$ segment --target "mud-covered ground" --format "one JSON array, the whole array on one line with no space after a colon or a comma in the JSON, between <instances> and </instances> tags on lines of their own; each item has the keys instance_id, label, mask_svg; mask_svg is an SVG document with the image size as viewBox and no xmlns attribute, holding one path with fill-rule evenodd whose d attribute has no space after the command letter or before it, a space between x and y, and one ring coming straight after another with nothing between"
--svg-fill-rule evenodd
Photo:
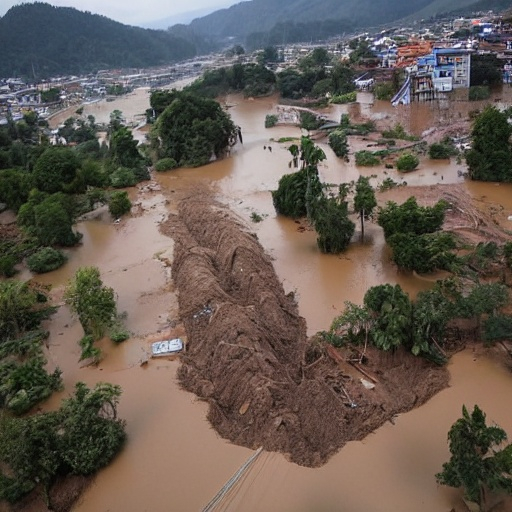
<instances>
[{"instance_id":1,"label":"mud-covered ground","mask_svg":"<svg viewBox=\"0 0 512 512\"><path fill-rule=\"evenodd\" d=\"M254 235L248 232L232 213L204 193L197 193L181 202L178 215L170 217L162 226L163 231L176 241L172 273L179 295L180 316L188 335L187 353L183 357L179 377L182 386L209 403L208 419L222 437L242 446L286 453L292 462L311 467L322 465L348 441L362 438L398 413L420 405L448 384L448 371L405 353L387 354L371 351L363 370L375 380L375 389L366 389L360 379L369 379L318 341L307 339L305 321L299 314L293 295L285 293L270 260Z\"/></svg>"}]
</instances>

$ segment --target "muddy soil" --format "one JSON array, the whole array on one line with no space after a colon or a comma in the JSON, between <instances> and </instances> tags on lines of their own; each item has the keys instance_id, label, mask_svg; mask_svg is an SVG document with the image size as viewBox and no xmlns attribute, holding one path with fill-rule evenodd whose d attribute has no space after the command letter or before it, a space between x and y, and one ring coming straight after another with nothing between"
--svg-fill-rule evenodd
<instances>
[{"instance_id":1,"label":"muddy soil","mask_svg":"<svg viewBox=\"0 0 512 512\"><path fill-rule=\"evenodd\" d=\"M239 445L285 453L292 462L312 467L321 466L348 441L362 438L398 413L420 405L448 384L448 371L404 353L392 355L371 352L366 370L375 375L376 389L366 389L360 381L362 376L340 356L327 354L324 344L307 339L305 321L298 313L298 307L293 295L285 293L270 260L257 240L228 210L201 191L180 202L178 215L172 216L162 225L162 230L176 241L172 273L179 295L179 311L188 335L188 347L178 374L181 385L209 403L208 419L221 436Z\"/></svg>"}]
</instances>

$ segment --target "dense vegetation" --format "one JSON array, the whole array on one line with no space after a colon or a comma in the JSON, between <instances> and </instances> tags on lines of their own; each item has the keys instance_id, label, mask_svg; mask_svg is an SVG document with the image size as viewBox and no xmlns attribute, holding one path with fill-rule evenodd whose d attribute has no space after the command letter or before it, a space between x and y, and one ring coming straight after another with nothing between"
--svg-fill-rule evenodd
<instances>
[{"instance_id":1,"label":"dense vegetation","mask_svg":"<svg viewBox=\"0 0 512 512\"><path fill-rule=\"evenodd\" d=\"M155 155L153 160L157 161L166 158L172 159L180 166L195 167L207 164L214 158L221 158L241 136L239 129L232 122L230 117L215 100L207 98L185 91L170 90L172 91L156 91L151 95L150 104L156 116L156 120L152 129L151 138L151 146Z\"/></svg>"},{"instance_id":2,"label":"dense vegetation","mask_svg":"<svg viewBox=\"0 0 512 512\"><path fill-rule=\"evenodd\" d=\"M195 44L165 31L150 30L124 25L102 16L76 10L72 8L54 7L45 3L37 2L32 4L26 3L12 7L0 20L0 46L2 50L2 57L0 61L0 76L48 77L63 74L82 74L108 68L137 67L147 67L165 64L192 57L198 52Z\"/></svg>"},{"instance_id":3,"label":"dense vegetation","mask_svg":"<svg viewBox=\"0 0 512 512\"><path fill-rule=\"evenodd\" d=\"M472 147L466 154L466 159L469 170L470 179L481 181L512 181L512 148L510 142L510 137L512 133L512 128L508 120L510 114L506 111L502 112L493 106L489 106L475 119L472 130Z\"/></svg>"}]
</instances>

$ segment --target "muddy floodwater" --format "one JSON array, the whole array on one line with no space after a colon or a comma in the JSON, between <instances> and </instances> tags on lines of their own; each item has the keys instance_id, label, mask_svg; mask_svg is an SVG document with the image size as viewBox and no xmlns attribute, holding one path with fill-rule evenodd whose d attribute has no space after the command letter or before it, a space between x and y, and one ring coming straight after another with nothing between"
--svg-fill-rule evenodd
<instances>
[{"instance_id":1,"label":"muddy floodwater","mask_svg":"<svg viewBox=\"0 0 512 512\"><path fill-rule=\"evenodd\" d=\"M278 179L288 171L290 156L285 145L276 142L280 137L301 136L298 128L289 127L264 128L264 117L275 109L275 98L248 100L236 95L225 100L235 123L242 127L244 144L236 146L229 158L198 169L184 169L154 176L158 186L131 191L135 205L132 216L115 225L106 211L76 226L84 235L82 246L68 250L69 262L61 269L36 279L52 286L55 301L61 300L63 286L79 265L96 265L101 269L103 280L118 293L119 310L127 312L126 325L134 336L122 345L103 344L105 358L97 368L80 367L78 362L81 328L62 306L50 324L50 364L61 367L67 391L78 379L91 384L106 380L124 388L118 413L127 421L128 443L112 464L101 472L74 510L78 512L200 512L253 452L221 439L206 421L207 405L178 387L175 374L180 361L150 360L145 366L151 341L184 334L177 318L177 301L169 269L174 242L159 232L158 224L175 209L182 196L205 184L254 232L269 255L286 292L295 292L301 316L306 317L309 335L328 328L333 318L341 312L347 299L360 304L367 288L380 283L398 283L412 295L431 286L432 281L397 272L390 263L381 228L368 223L364 244L357 230L348 252L336 256L319 254L314 232L302 229L292 220L276 217L269 191L277 188ZM446 434L452 423L460 416L462 405L479 405L493 421L512 434L512 417L509 411L512 377L499 363L469 349L454 356L449 365L452 384L421 407L400 416L360 442L350 442L320 469L308 469L288 462L282 454L262 453L241 480L230 490L216 510L252 512L321 512L325 511L364 512L424 512L460 510L460 493L437 485L434 476L448 457ZM441 105L416 105L394 109L388 104L373 101L371 95L362 94L357 105L337 107L329 113L336 120L344 111L354 116L401 121L408 130L418 133L466 115L467 103L448 111ZM502 204L504 219L512 210L511 187L465 183L459 172L465 168L454 161L435 163L423 158L419 170L406 176L408 185L457 183L484 204ZM319 166L322 181L335 184L357 179L361 172L377 184L387 177L404 181L394 169L359 169L352 163L340 162L324 142L319 142L329 158ZM130 120L149 107L148 89L140 89L125 99L85 105L84 115L92 114L100 121L108 120L109 112L119 108ZM53 398L48 407L55 407L65 392ZM250 220L254 212L264 219L257 224Z\"/></svg>"}]
</instances>

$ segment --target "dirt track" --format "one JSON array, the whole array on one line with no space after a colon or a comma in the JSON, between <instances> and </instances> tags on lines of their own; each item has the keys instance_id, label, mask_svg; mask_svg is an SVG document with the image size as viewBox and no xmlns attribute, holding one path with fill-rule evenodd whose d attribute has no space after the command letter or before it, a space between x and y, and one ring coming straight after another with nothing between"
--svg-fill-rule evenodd
<instances>
[{"instance_id":1,"label":"dirt track","mask_svg":"<svg viewBox=\"0 0 512 512\"><path fill-rule=\"evenodd\" d=\"M384 354L372 351L365 369L379 380L374 390L366 390L360 381L361 375L349 364L336 362L327 355L325 344L307 339L305 320L299 316L296 302L291 294L286 295L269 258L259 243L229 211L203 192L182 200L178 214L162 224L162 230L176 241L172 273L179 295L180 316L188 335L188 349L179 371L179 378L183 387L210 403L208 419L221 436L243 446L283 452L295 463L312 467L322 465L349 440L360 439L396 414L420 405L448 384L448 372L407 354Z\"/></svg>"}]
</instances>

